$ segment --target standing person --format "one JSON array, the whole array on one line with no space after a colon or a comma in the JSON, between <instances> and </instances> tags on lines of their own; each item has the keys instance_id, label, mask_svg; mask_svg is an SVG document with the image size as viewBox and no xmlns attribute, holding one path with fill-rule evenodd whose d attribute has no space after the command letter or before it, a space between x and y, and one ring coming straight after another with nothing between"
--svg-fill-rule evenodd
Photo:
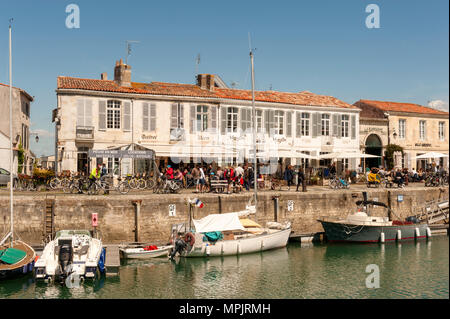
<instances>
[{"instance_id":1,"label":"standing person","mask_svg":"<svg viewBox=\"0 0 450 319\"><path fill-rule=\"evenodd\" d=\"M200 191L201 193L205 191L206 185L206 178L204 170L204 168L200 166L199 168L200 174L200 181L199 179L200 185Z\"/></svg>"},{"instance_id":2,"label":"standing person","mask_svg":"<svg viewBox=\"0 0 450 319\"><path fill-rule=\"evenodd\" d=\"M330 174L331 176L329 177L332 177L336 175L336 166L334 161L331 165L330 170Z\"/></svg>"},{"instance_id":3,"label":"standing person","mask_svg":"<svg viewBox=\"0 0 450 319\"><path fill-rule=\"evenodd\" d=\"M102 165L101 173L101 177L105 176L106 174L107 176L107 170L106 165L104 162Z\"/></svg>"},{"instance_id":4,"label":"standing person","mask_svg":"<svg viewBox=\"0 0 450 319\"><path fill-rule=\"evenodd\" d=\"M192 169L192 176L194 180L194 184L196 185L196 191L194 192L198 193L200 190L200 171L198 167L198 165L194 165L196 166Z\"/></svg>"},{"instance_id":5,"label":"standing person","mask_svg":"<svg viewBox=\"0 0 450 319\"><path fill-rule=\"evenodd\" d=\"M221 167L220 166L217 168L217 172L216 176L217 174L217 179L222 180L223 180L223 171Z\"/></svg>"},{"instance_id":6,"label":"standing person","mask_svg":"<svg viewBox=\"0 0 450 319\"><path fill-rule=\"evenodd\" d=\"M292 185L293 175L292 166L290 165L288 165L284 173L284 178L287 182L288 186L288 190L290 190L290 186Z\"/></svg>"},{"instance_id":7,"label":"standing person","mask_svg":"<svg viewBox=\"0 0 450 319\"><path fill-rule=\"evenodd\" d=\"M299 186L302 185L302 189L303 189L303 185L305 178L304 171L303 173L303 168L300 166L298 170L298 181L296 190L298 193Z\"/></svg>"},{"instance_id":8,"label":"standing person","mask_svg":"<svg viewBox=\"0 0 450 319\"><path fill-rule=\"evenodd\" d=\"M174 177L174 171L172 167L170 166L172 165L168 165L166 171L166 176L167 178L172 180Z\"/></svg>"}]
</instances>

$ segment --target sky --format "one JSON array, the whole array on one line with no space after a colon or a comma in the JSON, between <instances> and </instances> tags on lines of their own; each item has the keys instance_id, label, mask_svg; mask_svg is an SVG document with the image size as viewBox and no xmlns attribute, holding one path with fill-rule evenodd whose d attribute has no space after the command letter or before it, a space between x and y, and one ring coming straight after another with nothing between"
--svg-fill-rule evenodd
<instances>
[{"instance_id":1,"label":"sky","mask_svg":"<svg viewBox=\"0 0 450 319\"><path fill-rule=\"evenodd\" d=\"M249 33L254 51L256 89L295 92L307 90L317 94L330 95L351 104L360 99L370 99L414 103L448 109L449 95L449 0L420 1L414 0L360 0L234 1L180 1L46 0L0 0L0 83L9 84L8 49L8 33L9 19L13 17L13 85L22 88L35 98L31 108L31 131L39 133L39 143L32 138L30 147L37 156L54 154L54 125L51 121L51 112L56 106L56 85L58 76L67 76L100 79L100 73L107 72L109 79L113 78L115 61L126 57L126 40L134 40L128 62L132 68L132 82L153 82L195 83L196 57L200 53L199 73L217 74L230 86L234 81L236 89L251 89L249 49ZM68 4L76 4L80 11L80 28L67 28L66 20L70 13L65 13ZM374 11L365 12L369 4L376 4L379 9L379 28L367 28L366 20Z\"/></svg>"}]
</instances>

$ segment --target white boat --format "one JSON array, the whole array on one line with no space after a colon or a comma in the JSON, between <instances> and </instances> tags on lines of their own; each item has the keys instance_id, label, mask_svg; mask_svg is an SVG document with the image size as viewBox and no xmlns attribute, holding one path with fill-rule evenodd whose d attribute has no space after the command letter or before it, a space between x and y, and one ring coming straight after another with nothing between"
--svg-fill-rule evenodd
<instances>
[{"instance_id":1,"label":"white boat","mask_svg":"<svg viewBox=\"0 0 450 319\"><path fill-rule=\"evenodd\" d=\"M186 257L220 256L235 255L239 255L285 247L287 244L291 230L291 226L289 222L283 224L274 222L267 223L266 227L262 227L256 223L246 218L239 218L239 216L246 217L241 213L254 211L248 209L239 213L211 214L200 220L192 220L194 225L194 230L181 235L175 242L175 248L171 255L172 259L177 251L181 256ZM212 232L219 232L223 237L216 240L210 240L207 235Z\"/></svg>"},{"instance_id":2,"label":"white boat","mask_svg":"<svg viewBox=\"0 0 450 319\"><path fill-rule=\"evenodd\" d=\"M93 238L88 230L61 230L56 233L54 240L50 241L45 247L42 254L35 264L35 278L48 281L61 280L65 280L67 285L69 280L74 280L90 278L95 278L98 273L104 271L104 265L105 251L100 239Z\"/></svg>"},{"instance_id":3,"label":"white boat","mask_svg":"<svg viewBox=\"0 0 450 319\"><path fill-rule=\"evenodd\" d=\"M126 247L120 248L120 251L122 255L122 258L129 259L144 259L162 257L167 257L169 253L173 247L173 245L167 245L165 246L160 246L153 250L145 249L145 247Z\"/></svg>"}]
</instances>

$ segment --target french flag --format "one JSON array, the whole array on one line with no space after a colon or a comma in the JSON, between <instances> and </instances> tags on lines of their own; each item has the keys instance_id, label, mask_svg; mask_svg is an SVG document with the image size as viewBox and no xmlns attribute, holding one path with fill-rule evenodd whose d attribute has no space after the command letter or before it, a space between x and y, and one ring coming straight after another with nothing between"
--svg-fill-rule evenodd
<instances>
[{"instance_id":1,"label":"french flag","mask_svg":"<svg viewBox=\"0 0 450 319\"><path fill-rule=\"evenodd\" d=\"M201 202L198 198L194 198L192 202L198 207L201 208L203 208L204 205L203 202Z\"/></svg>"}]
</instances>

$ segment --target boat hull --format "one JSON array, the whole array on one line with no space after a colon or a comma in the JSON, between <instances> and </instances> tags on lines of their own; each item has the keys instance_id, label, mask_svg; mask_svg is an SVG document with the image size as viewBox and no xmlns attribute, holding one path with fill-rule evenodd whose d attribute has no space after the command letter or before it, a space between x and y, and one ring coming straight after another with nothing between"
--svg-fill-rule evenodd
<instances>
[{"instance_id":1,"label":"boat hull","mask_svg":"<svg viewBox=\"0 0 450 319\"><path fill-rule=\"evenodd\" d=\"M162 257L168 256L169 253L173 246L164 246L159 249L153 250L149 250L139 249L129 248L121 249L122 257L126 259L146 259Z\"/></svg>"},{"instance_id":2,"label":"boat hull","mask_svg":"<svg viewBox=\"0 0 450 319\"><path fill-rule=\"evenodd\" d=\"M36 256L35 252L32 247L25 243L20 241L14 241L14 247L26 251L27 255L21 261L16 264L8 265L0 265L0 280L13 279L27 274L33 272L34 265Z\"/></svg>"},{"instance_id":3,"label":"boat hull","mask_svg":"<svg viewBox=\"0 0 450 319\"><path fill-rule=\"evenodd\" d=\"M188 252L183 253L182 256L187 257L224 256L239 255L285 247L287 244L291 230L290 228L267 234L257 235L253 237L233 240L220 240L213 244L208 242L204 243L200 246L195 246Z\"/></svg>"},{"instance_id":4,"label":"boat hull","mask_svg":"<svg viewBox=\"0 0 450 319\"><path fill-rule=\"evenodd\" d=\"M398 229L401 231L401 240L409 240L426 238L428 224L422 224L398 225L387 226L357 225L333 222L321 221L328 241L345 242L379 242L381 239L381 233L384 233L385 242L397 240ZM419 228L419 236L416 236L416 228Z\"/></svg>"}]
</instances>

